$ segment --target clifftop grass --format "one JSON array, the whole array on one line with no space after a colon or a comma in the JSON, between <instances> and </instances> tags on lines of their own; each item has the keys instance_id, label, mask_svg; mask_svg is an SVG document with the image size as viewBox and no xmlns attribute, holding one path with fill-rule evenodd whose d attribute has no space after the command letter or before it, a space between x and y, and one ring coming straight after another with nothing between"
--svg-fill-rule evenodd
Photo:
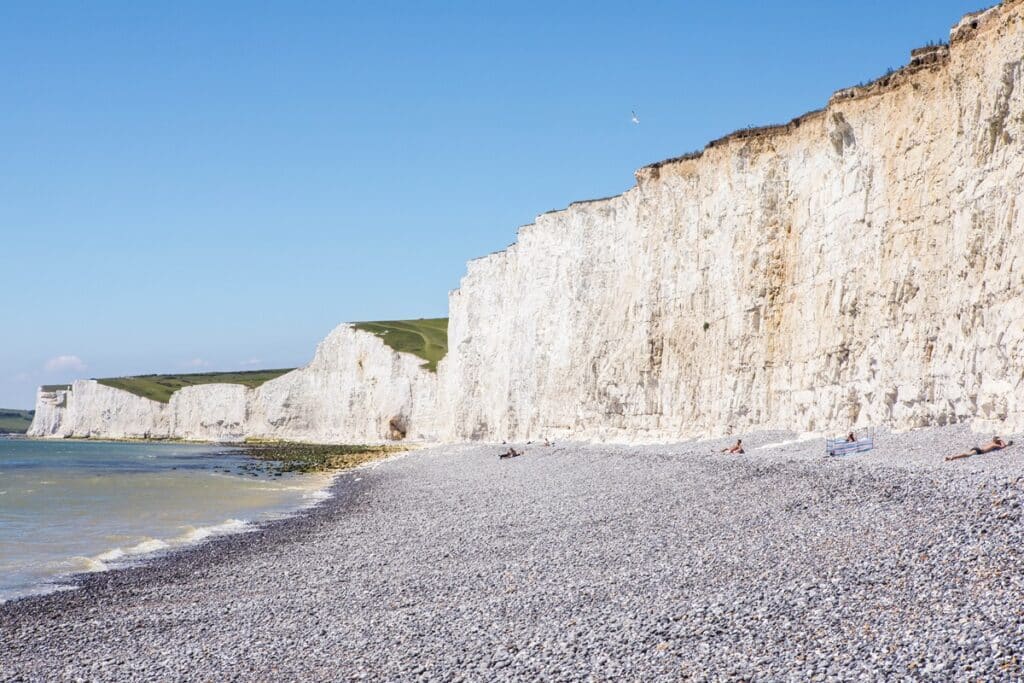
<instances>
[{"instance_id":1,"label":"clifftop grass","mask_svg":"<svg viewBox=\"0 0 1024 683\"><path fill-rule=\"evenodd\" d=\"M438 362L446 355L448 347L447 331L448 325L448 318L435 318L398 321L382 321L354 323L353 328L375 334L387 345L397 351L413 354L426 361L421 367L432 372L436 372Z\"/></svg>"},{"instance_id":2,"label":"clifftop grass","mask_svg":"<svg viewBox=\"0 0 1024 683\"><path fill-rule=\"evenodd\" d=\"M163 403L167 403L174 392L184 387L218 383L231 384L240 384L251 388L255 388L292 370L290 369L273 369L269 370L162 375L157 374L114 378L96 379L99 384L126 391L138 396Z\"/></svg>"},{"instance_id":3,"label":"clifftop grass","mask_svg":"<svg viewBox=\"0 0 1024 683\"><path fill-rule=\"evenodd\" d=\"M0 409L0 434L21 434L27 431L31 423L35 411L18 410L14 409Z\"/></svg>"},{"instance_id":4,"label":"clifftop grass","mask_svg":"<svg viewBox=\"0 0 1024 683\"><path fill-rule=\"evenodd\" d=\"M215 383L240 384L251 388L255 388L292 370L292 368L250 371L179 374L157 374L96 379L99 384L129 392L135 395L166 404L173 393L184 387ZM447 318L397 321L380 321L353 323L354 328L377 335L383 342L396 351L413 354L425 361L422 367L435 373L437 364L447 353ZM68 387L55 385L52 389Z\"/></svg>"}]
</instances>

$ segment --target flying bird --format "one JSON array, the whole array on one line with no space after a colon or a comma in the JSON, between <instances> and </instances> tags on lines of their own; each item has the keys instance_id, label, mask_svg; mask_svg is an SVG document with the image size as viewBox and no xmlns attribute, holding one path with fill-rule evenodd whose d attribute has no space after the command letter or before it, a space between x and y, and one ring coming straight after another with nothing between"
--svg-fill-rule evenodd
<instances>
[{"instance_id":1,"label":"flying bird","mask_svg":"<svg viewBox=\"0 0 1024 683\"><path fill-rule=\"evenodd\" d=\"M635 110L631 111L631 120L633 124L637 125L641 122L640 121L635 111Z\"/></svg>"}]
</instances>

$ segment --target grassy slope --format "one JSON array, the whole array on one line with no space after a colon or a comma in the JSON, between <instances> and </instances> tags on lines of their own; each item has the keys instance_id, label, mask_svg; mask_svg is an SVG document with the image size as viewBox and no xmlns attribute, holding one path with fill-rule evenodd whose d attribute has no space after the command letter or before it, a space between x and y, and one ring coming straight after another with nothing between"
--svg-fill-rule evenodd
<instances>
[{"instance_id":1,"label":"grassy slope","mask_svg":"<svg viewBox=\"0 0 1024 683\"><path fill-rule=\"evenodd\" d=\"M100 384L126 391L139 396L160 402L167 403L174 392L184 387L203 384L218 383L240 384L254 388L291 370L277 369L273 370L165 375L148 375L97 379ZM425 360L423 368L436 372L437 362L447 353L447 318L397 321L382 321L355 323L355 328L376 334L389 346L397 351L411 353Z\"/></svg>"},{"instance_id":2,"label":"grassy slope","mask_svg":"<svg viewBox=\"0 0 1024 683\"><path fill-rule=\"evenodd\" d=\"M232 372L218 372L170 375L146 375L140 376L97 379L98 383L129 392L136 395L156 401L166 403L174 392L183 387L214 383L240 384L253 388L291 371L290 369L267 370Z\"/></svg>"},{"instance_id":3,"label":"grassy slope","mask_svg":"<svg viewBox=\"0 0 1024 683\"><path fill-rule=\"evenodd\" d=\"M432 372L436 372L437 364L447 353L447 318L395 321L381 321L354 323L354 328L376 334L389 346L397 351L410 353L428 361L421 366Z\"/></svg>"},{"instance_id":4,"label":"grassy slope","mask_svg":"<svg viewBox=\"0 0 1024 683\"><path fill-rule=\"evenodd\" d=\"M5 433L25 433L30 425L34 411L30 411L10 409L0 409L0 434Z\"/></svg>"}]
</instances>

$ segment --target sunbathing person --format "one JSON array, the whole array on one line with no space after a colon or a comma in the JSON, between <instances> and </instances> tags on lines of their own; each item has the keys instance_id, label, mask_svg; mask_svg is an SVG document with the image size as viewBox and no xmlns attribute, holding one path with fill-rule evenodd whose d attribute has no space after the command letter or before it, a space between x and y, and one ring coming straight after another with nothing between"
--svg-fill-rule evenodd
<instances>
[{"instance_id":1,"label":"sunbathing person","mask_svg":"<svg viewBox=\"0 0 1024 683\"><path fill-rule=\"evenodd\" d=\"M998 435L994 435L991 441L971 449L967 452L950 456L944 458L948 461L972 457L973 455L987 453L1003 449L1013 445L1014 441L1004 441Z\"/></svg>"},{"instance_id":2,"label":"sunbathing person","mask_svg":"<svg viewBox=\"0 0 1024 683\"><path fill-rule=\"evenodd\" d=\"M849 443L856 442L857 440L854 434L854 432L850 432L846 438L846 442Z\"/></svg>"},{"instance_id":3,"label":"sunbathing person","mask_svg":"<svg viewBox=\"0 0 1024 683\"><path fill-rule=\"evenodd\" d=\"M745 452L742 446L742 440L738 438L736 444L731 447L726 448L719 451L723 453L736 454L744 454Z\"/></svg>"},{"instance_id":4,"label":"sunbathing person","mask_svg":"<svg viewBox=\"0 0 1024 683\"><path fill-rule=\"evenodd\" d=\"M499 454L499 459L518 457L523 454L515 450L514 448L510 447L507 452Z\"/></svg>"}]
</instances>

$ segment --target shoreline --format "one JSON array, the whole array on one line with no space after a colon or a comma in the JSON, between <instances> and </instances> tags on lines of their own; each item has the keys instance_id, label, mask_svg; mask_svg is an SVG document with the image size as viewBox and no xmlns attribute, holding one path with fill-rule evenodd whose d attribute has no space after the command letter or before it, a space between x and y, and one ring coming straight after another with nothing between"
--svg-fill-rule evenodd
<instances>
[{"instance_id":1,"label":"shoreline","mask_svg":"<svg viewBox=\"0 0 1024 683\"><path fill-rule=\"evenodd\" d=\"M266 543L285 543L309 531L309 517L320 516L322 508L339 499L339 489L348 489L353 481L343 481L343 476L359 470L331 473L331 481L324 487L316 490L329 494L278 518L256 521L245 521L250 528L209 536L194 543L159 551L149 556L142 556L125 566L114 566L104 570L80 572L60 577L60 585L50 592L16 597L0 603L0 613L8 617L29 614L44 618L51 612L59 612L76 605L81 606L110 591L128 590L140 583L152 584L171 576L176 576L180 570L193 568L204 563L229 561L233 552L245 553Z\"/></svg>"},{"instance_id":2,"label":"shoreline","mask_svg":"<svg viewBox=\"0 0 1024 683\"><path fill-rule=\"evenodd\" d=\"M127 574L127 583L147 579L138 577L150 569L158 570L165 565L171 565L179 555L199 552L208 546L232 539L244 546L247 542L239 540L252 537L254 546L258 537L261 543L267 540L261 535L265 531L269 532L271 542L276 542L277 526L287 522L297 526L289 527L289 533L302 526L304 517L317 513L318 509L336 502L347 474L350 482L361 480L359 472L402 458L412 450L391 453L387 457L346 468L293 474L292 476L307 478L316 477L328 480L323 485L312 487L309 492L309 501L275 517L259 520L229 520L242 522L236 529L224 530L224 522L196 530L210 532L196 540L174 545L168 545L124 559L114 559L107 567L53 576L53 582L38 586L40 591L0 600L0 614L5 608L25 602L82 592L100 585L107 591L121 574ZM215 458L224 455L240 455L238 449L229 451L211 451L207 457ZM268 482L279 482L275 476L261 473L260 478ZM92 559L111 551L107 549L88 559ZM257 462L263 462L247 454L247 459ZM195 444L202 445L219 446L224 444ZM164 539L155 539L167 543Z\"/></svg>"},{"instance_id":3,"label":"shoreline","mask_svg":"<svg viewBox=\"0 0 1024 683\"><path fill-rule=\"evenodd\" d=\"M125 531L128 520L115 521L106 532L114 536L90 536L91 542L86 546L81 546L60 557L55 555L45 560L55 566L53 571L36 575L29 584L16 580L0 589L0 606L51 595L76 591L91 583L94 577L151 566L174 556L226 537L248 535L261 529L264 525L301 515L333 497L334 486L340 475L370 463L347 468L330 468L299 472L283 472L273 466L278 463L254 456L245 449L228 444L195 444L161 441L150 441L140 445L160 447L198 449L195 456L207 462L207 474L214 477L229 476L264 487L290 491L291 500L286 502L268 500L247 510L229 509L200 521L167 510L169 523L129 532ZM79 443L132 445L137 443L91 440L75 441ZM14 564L15 572L29 568L31 564ZM127 542L118 538L138 537ZM20 441L41 441L29 439L16 439Z\"/></svg>"},{"instance_id":4,"label":"shoreline","mask_svg":"<svg viewBox=\"0 0 1024 683\"><path fill-rule=\"evenodd\" d=\"M325 518L341 514L335 508L343 492L350 492L361 479L359 472L392 462L420 450L448 449L453 450L505 449L509 446L541 453L568 448L574 450L679 450L692 451L681 457L698 455L703 452L726 459L761 460L768 462L796 458L804 462L814 462L820 454L813 448L824 436L775 430L742 435L749 449L741 456L718 454L719 447L732 446L732 438L714 437L674 443L634 443L559 442L549 449L536 442L503 444L491 443L466 443L426 446L395 452L381 459L342 469L302 473L294 476L320 476L330 479L325 485L311 489L312 500L274 518L259 520L238 520L244 525L234 530L215 532L195 541L145 552L102 569L81 571L58 576L38 594L34 592L0 601L0 615L6 609L30 601L43 601L76 593L87 593L100 587L106 591L123 581L126 585L149 580L150 570L155 578L174 565L180 555L190 555L180 561L186 564L229 560L210 546L231 542L240 552L287 538L295 531L306 531L325 520L308 518ZM926 462L910 457L894 459L885 450L884 446L869 453L850 456L822 458L822 462L840 466L926 470L958 469L967 475L997 476L1003 468L999 453L983 455L961 463L950 463L934 458ZM232 450L211 451L207 457L238 455L245 450L244 445L218 442L190 442L170 440L60 439L92 443L140 443L224 447ZM929 427L898 431L882 430L883 437L913 436L914 432L955 431L974 433L966 424L943 427ZM1024 435L1015 435L1014 439L1023 451L1017 460L1024 479ZM259 476L269 482L277 479L264 473ZM48 441L45 437L26 437L33 440ZM246 454L247 459L260 463L258 458ZM288 527L288 533L282 533L278 527ZM203 557L209 548L211 557ZM1009 468L1018 469L1015 461Z\"/></svg>"},{"instance_id":5,"label":"shoreline","mask_svg":"<svg viewBox=\"0 0 1024 683\"><path fill-rule=\"evenodd\" d=\"M134 567L85 576L79 589L0 604L0 646L11 653L0 678L132 680L233 677L246 680L470 678L496 680L569 677L652 678L692 675L714 678L854 678L872 671L896 678L931 672L946 677L1010 678L1024 673L1012 657L1024 644L1016 625L1024 555L1024 447L950 464L941 459L973 437L961 426L882 435L877 451L861 457L827 458L820 444L783 431L744 434L745 456L717 454L730 440L633 447L570 443L515 445L525 456L499 462L499 445L460 444L429 449L340 473L331 486L331 498L287 518L262 523L253 532L220 537Z\"/></svg>"},{"instance_id":6,"label":"shoreline","mask_svg":"<svg viewBox=\"0 0 1024 683\"><path fill-rule=\"evenodd\" d=\"M243 523L237 530L219 530L194 541L161 548L122 560L115 560L106 568L59 575L39 593L34 592L0 601L0 611L21 603L89 591L99 586L108 591L125 575L126 584L149 580L145 576L151 569L157 577L161 569L174 564L180 554L203 555L208 546L231 541L242 551L246 546L259 547L267 540L273 543L289 535L279 536L278 526L288 526L289 532L306 530L323 520L306 520L307 517L332 517L338 512L334 508L342 492L351 490L359 472L392 462L420 450L448 449L453 450L505 449L509 446L541 453L568 448L572 450L677 450L690 451L684 457L707 453L727 460L731 458L768 462L795 458L804 462L814 462L820 454L814 447L824 436L774 430L743 435L748 451L742 457L718 454L719 447L732 446L732 438L714 437L674 443L620 443L560 442L549 450L537 442L504 444L490 443L465 443L416 447L392 453L380 459L347 468L295 474L304 477L317 476L327 478L327 484L311 489L312 500L274 518L259 520L231 520ZM865 454L820 459L824 463L842 466L926 470L956 469L969 476L997 476L1005 467L1000 461L1005 454L987 454L959 463L949 463L937 458L924 461L910 457L893 458L885 449L885 438L913 436L914 432L956 431L975 434L967 424L942 427L929 427L897 431L880 430L883 436L882 447ZM261 462L259 458L244 453L246 445L218 442L193 442L170 440L60 439L90 443L140 443L223 447L230 450L211 450L208 458L244 454L249 461ZM1020 469L1024 479L1024 435L1011 435L1023 451L1009 466L1010 470ZM183 561L192 564L215 558L194 557ZM264 472L260 477L269 482L277 480ZM218 560L229 559L211 551ZM49 441L45 438L25 437L32 440ZM332 508L329 514L323 514L326 507Z\"/></svg>"}]
</instances>

